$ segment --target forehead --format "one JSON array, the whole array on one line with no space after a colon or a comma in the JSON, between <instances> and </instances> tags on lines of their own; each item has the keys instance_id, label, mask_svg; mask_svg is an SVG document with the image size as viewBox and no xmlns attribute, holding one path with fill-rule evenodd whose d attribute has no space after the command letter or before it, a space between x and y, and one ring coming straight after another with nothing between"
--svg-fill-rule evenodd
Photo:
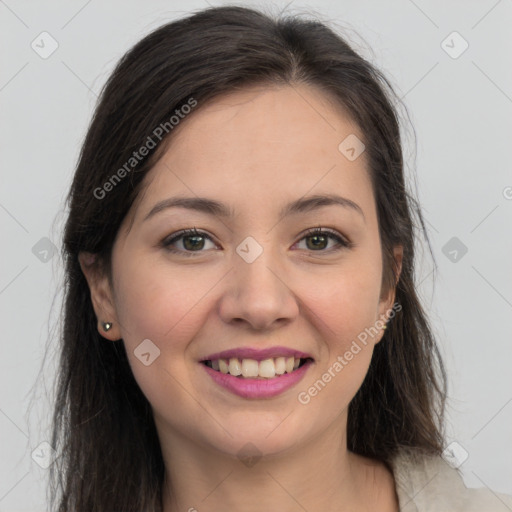
<instances>
[{"instance_id":1,"label":"forehead","mask_svg":"<svg viewBox=\"0 0 512 512\"><path fill-rule=\"evenodd\" d=\"M332 97L315 87L303 84L282 86L255 86L215 98L203 106L199 104L195 112L184 121L170 141L169 149L179 145L181 150L201 149L203 153L216 151L217 156L221 156L223 148L229 147L231 151L226 157L239 156L240 153L246 157L260 158L271 157L271 151L282 158L287 151L291 157L295 154L308 152L312 155L325 152L338 156L338 146L341 138L354 133L363 140L359 127L353 122L345 109Z\"/></svg>"},{"instance_id":2,"label":"forehead","mask_svg":"<svg viewBox=\"0 0 512 512\"><path fill-rule=\"evenodd\" d=\"M198 104L195 111L174 130L160 159L147 174L138 207L142 214L147 213L147 204L164 199L175 192L190 195L216 197L227 202L263 207L271 199L292 199L309 193L336 192L355 195L359 201L372 194L364 151L355 161L350 161L339 149L340 143L349 137L364 138L359 128L336 101L319 89L304 85L288 86L256 86L218 97L204 105Z\"/></svg>"}]
</instances>

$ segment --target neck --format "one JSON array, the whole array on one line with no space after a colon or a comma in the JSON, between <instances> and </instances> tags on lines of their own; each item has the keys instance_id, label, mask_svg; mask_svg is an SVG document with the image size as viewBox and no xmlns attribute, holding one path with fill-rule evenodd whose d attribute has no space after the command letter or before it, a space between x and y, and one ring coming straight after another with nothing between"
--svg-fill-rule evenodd
<instances>
[{"instance_id":1,"label":"neck","mask_svg":"<svg viewBox=\"0 0 512 512\"><path fill-rule=\"evenodd\" d=\"M345 433L340 434L339 424L335 424L330 431L281 453L252 458L239 457L221 452L210 447L201 446L189 439L168 435L162 449L166 468L166 478L163 490L163 512L224 512L228 510L243 510L247 512L259 512L263 510L278 510L282 512L327 511L352 511L365 510L378 497L382 500L382 484L376 484L376 470L382 472L382 465L347 451Z\"/></svg>"}]
</instances>

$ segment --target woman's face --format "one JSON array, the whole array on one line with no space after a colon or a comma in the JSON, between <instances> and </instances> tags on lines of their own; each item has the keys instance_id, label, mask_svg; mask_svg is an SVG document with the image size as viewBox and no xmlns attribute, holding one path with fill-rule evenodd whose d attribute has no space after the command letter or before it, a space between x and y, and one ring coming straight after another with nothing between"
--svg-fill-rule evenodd
<instances>
[{"instance_id":1,"label":"woman's face","mask_svg":"<svg viewBox=\"0 0 512 512\"><path fill-rule=\"evenodd\" d=\"M114 329L103 336L123 339L134 376L151 405L162 442L171 444L187 439L204 448L237 455L245 445L265 454L294 448L326 432L344 432L347 408L366 375L374 346L382 337L381 321L393 304L394 294L381 298L382 258L375 204L367 167L359 128L318 90L303 85L244 89L198 108L176 130L164 155L146 176L144 191L122 225L114 245L112 257L113 289L109 289L105 278L92 289L98 319L114 322ZM217 353L230 350L234 359L228 370L250 376L227 376ZM213 208L193 208L199 197L223 205L221 214ZM287 365L299 353L312 359L294 371ZM172 239L180 230L196 228L199 234ZM191 198L188 207L169 204L174 198ZM256 371L264 375L282 372L286 373L272 377L250 377ZM331 200L307 201L314 196L329 196ZM315 227L327 232L314 235L306 233ZM276 352L259 352L277 347Z\"/></svg>"}]
</instances>

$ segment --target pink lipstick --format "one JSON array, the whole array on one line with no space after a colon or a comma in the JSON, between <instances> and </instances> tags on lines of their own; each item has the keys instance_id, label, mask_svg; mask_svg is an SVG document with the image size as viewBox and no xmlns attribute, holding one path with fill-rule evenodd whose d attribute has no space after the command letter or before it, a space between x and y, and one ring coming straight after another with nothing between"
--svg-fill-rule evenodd
<instances>
[{"instance_id":1,"label":"pink lipstick","mask_svg":"<svg viewBox=\"0 0 512 512\"><path fill-rule=\"evenodd\" d=\"M280 394L291 388L302 379L315 360L307 353L284 347L272 347L267 349L239 348L211 354L199 362L216 384L243 398L250 399L260 399L271 398Z\"/></svg>"}]
</instances>

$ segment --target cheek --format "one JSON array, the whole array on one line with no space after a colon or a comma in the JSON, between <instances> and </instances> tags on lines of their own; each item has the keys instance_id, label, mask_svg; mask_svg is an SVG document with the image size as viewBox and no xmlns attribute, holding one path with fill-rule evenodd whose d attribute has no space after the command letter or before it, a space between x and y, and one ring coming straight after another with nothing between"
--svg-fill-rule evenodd
<instances>
[{"instance_id":1,"label":"cheek","mask_svg":"<svg viewBox=\"0 0 512 512\"><path fill-rule=\"evenodd\" d=\"M334 274L331 269L323 278L321 275L309 276L303 283L300 294L306 306L304 310L309 316L309 322L315 325L323 342L323 353L315 373L315 380L304 384L300 390L306 393L305 400L309 398L312 403L312 410L318 408L319 414L330 403L336 402L336 407L332 414L346 407L357 391L365 378L372 356L376 333L381 332L374 329L377 317L380 291L381 265L378 257L370 254L367 258L364 254L349 261Z\"/></svg>"},{"instance_id":2,"label":"cheek","mask_svg":"<svg viewBox=\"0 0 512 512\"><path fill-rule=\"evenodd\" d=\"M378 310L380 291L380 265L375 258L366 261L361 257L348 262L335 271L331 268L325 274L317 273L315 275L304 273L301 278L302 284L298 295L307 307L305 311L310 310L312 323L317 318L316 324L321 327L326 339L335 340L342 346L346 343L349 338L355 337L362 331L375 323Z\"/></svg>"},{"instance_id":3,"label":"cheek","mask_svg":"<svg viewBox=\"0 0 512 512\"><path fill-rule=\"evenodd\" d=\"M320 359L316 365L314 373L310 379L305 381L298 391L297 398L311 417L323 418L324 422L329 423L337 418L340 413L346 409L365 379L372 357L374 344L370 329L375 323L377 306L380 287L375 285L374 276L370 276L371 272L362 273L354 272L344 274L335 279L325 280L324 286L309 294L306 303L310 321L314 323L322 341L323 348Z\"/></svg>"},{"instance_id":4,"label":"cheek","mask_svg":"<svg viewBox=\"0 0 512 512\"><path fill-rule=\"evenodd\" d=\"M121 333L132 372L139 386L152 405L165 408L170 401L178 407L186 407L186 400L181 387L190 388L190 362L187 358L187 348L204 322L205 308L208 290L215 284L215 280L203 275L199 279L197 272L193 273L192 266L179 272L173 271L169 264L153 261L149 258L134 258L130 260L120 258L116 268L115 281L116 310L121 328ZM149 352L150 356L141 356Z\"/></svg>"},{"instance_id":5,"label":"cheek","mask_svg":"<svg viewBox=\"0 0 512 512\"><path fill-rule=\"evenodd\" d=\"M166 350L171 348L185 338L190 331L198 323L193 321L199 310L198 305L215 282L215 278L209 279L204 273L200 276L191 268L181 268L177 272L169 263L134 258L132 261L124 262L116 281L116 308L121 325L126 331L124 339L131 344L139 342L146 338L152 339L160 346L167 342ZM176 340L171 345L167 340Z\"/></svg>"},{"instance_id":6,"label":"cheek","mask_svg":"<svg viewBox=\"0 0 512 512\"><path fill-rule=\"evenodd\" d=\"M130 261L123 260L118 267L115 281L116 299L116 310L127 355L134 377L145 396L156 410L166 410L171 402L175 408L182 409L187 407L187 394L183 392L183 388L190 388L189 362L187 362L187 347L194 338L204 319L198 318L205 313L201 300L213 285L203 278L200 282L198 277L190 272L170 272L169 265L163 265L148 259L136 258ZM150 353L146 360L147 366L144 362L143 353Z\"/></svg>"}]
</instances>

